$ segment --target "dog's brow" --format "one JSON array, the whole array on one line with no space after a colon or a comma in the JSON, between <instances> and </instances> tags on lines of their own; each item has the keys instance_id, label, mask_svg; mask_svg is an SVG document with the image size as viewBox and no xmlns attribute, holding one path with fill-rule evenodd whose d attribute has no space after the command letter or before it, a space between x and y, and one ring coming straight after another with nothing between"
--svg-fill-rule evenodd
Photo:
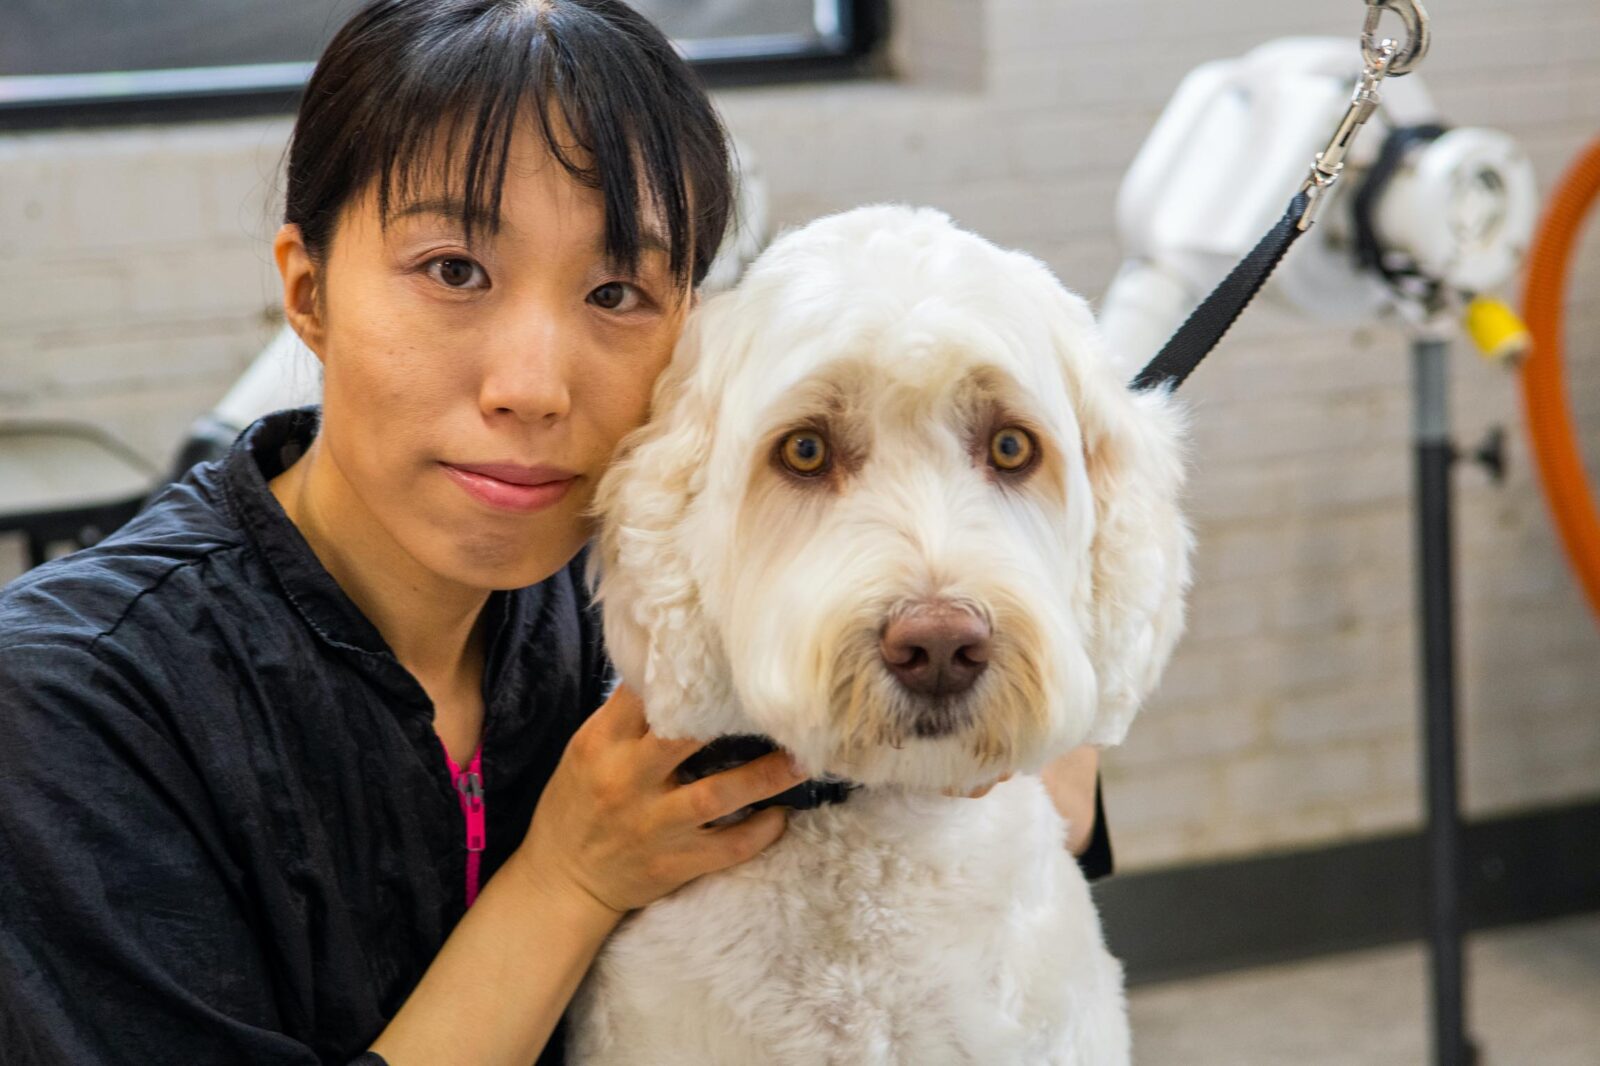
<instances>
[{"instance_id":1,"label":"dog's brow","mask_svg":"<svg viewBox=\"0 0 1600 1066\"><path fill-rule=\"evenodd\" d=\"M974 367L961 377L955 387L955 398L958 408L969 412L979 408L996 407L1020 413L1034 411L1037 406L1026 390L1004 371L996 367L986 365Z\"/></svg>"},{"instance_id":2,"label":"dog's brow","mask_svg":"<svg viewBox=\"0 0 1600 1066\"><path fill-rule=\"evenodd\" d=\"M862 390L852 386L851 381L860 377L864 368L854 364L837 364L817 373L799 383L790 390L780 408L780 417L789 420L809 418L845 419L852 407L852 398L861 396Z\"/></svg>"}]
</instances>

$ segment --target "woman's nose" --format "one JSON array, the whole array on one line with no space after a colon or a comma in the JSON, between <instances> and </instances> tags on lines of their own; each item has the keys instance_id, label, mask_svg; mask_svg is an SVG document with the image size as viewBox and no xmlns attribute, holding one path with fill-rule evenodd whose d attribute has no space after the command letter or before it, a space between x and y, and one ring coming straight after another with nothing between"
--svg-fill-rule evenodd
<instances>
[{"instance_id":1,"label":"woman's nose","mask_svg":"<svg viewBox=\"0 0 1600 1066\"><path fill-rule=\"evenodd\" d=\"M524 423L560 421L570 413L571 397L568 376L572 365L570 335L552 315L541 315L534 319L492 334L492 349L485 354L480 392L480 407L486 416L513 417Z\"/></svg>"}]
</instances>

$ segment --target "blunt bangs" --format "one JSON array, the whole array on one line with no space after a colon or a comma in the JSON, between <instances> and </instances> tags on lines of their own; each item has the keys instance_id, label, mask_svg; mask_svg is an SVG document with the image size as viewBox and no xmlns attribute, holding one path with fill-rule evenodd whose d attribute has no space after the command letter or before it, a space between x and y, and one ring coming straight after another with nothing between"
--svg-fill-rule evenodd
<instances>
[{"instance_id":1,"label":"blunt bangs","mask_svg":"<svg viewBox=\"0 0 1600 1066\"><path fill-rule=\"evenodd\" d=\"M314 257L324 257L343 206L375 180L381 225L432 180L440 180L461 213L459 220L468 242L481 227L497 233L509 147L519 122L529 122L550 154L576 181L603 194L606 256L625 271L637 270L650 213L661 219L672 275L697 286L705 276L729 223L733 188L726 134L697 77L654 25L619 0L373 0L346 23L323 52L302 99L290 152L286 221L299 224ZM576 143L561 143L563 123Z\"/></svg>"}]
</instances>

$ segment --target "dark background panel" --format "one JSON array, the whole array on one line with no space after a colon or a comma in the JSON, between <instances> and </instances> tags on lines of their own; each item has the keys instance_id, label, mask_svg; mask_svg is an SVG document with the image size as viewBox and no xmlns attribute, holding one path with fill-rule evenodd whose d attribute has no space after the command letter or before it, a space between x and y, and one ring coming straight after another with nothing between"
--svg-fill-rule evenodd
<instances>
[{"instance_id":1,"label":"dark background panel","mask_svg":"<svg viewBox=\"0 0 1600 1066\"><path fill-rule=\"evenodd\" d=\"M4 0L0 9L0 75L61 74L312 61L340 24L360 6L360 0L125 0Z\"/></svg>"},{"instance_id":2,"label":"dark background panel","mask_svg":"<svg viewBox=\"0 0 1600 1066\"><path fill-rule=\"evenodd\" d=\"M0 0L0 76L87 73L312 61L348 16L359 8L361 0L19 0ZM639 0L634 4L677 40L794 34L817 42L814 0Z\"/></svg>"}]
</instances>

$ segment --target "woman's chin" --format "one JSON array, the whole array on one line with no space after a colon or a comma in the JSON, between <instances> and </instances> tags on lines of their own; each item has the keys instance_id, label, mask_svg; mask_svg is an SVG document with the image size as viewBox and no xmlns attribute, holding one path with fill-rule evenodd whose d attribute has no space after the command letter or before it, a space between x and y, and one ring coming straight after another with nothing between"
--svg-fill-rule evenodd
<instances>
[{"instance_id":1,"label":"woman's chin","mask_svg":"<svg viewBox=\"0 0 1600 1066\"><path fill-rule=\"evenodd\" d=\"M521 588L539 583L566 565L581 548L586 538L583 530L575 528L569 531L541 527L523 535L509 536L502 532L471 532L455 539L436 555L437 564L429 566L442 576L466 586L488 590Z\"/></svg>"}]
</instances>

